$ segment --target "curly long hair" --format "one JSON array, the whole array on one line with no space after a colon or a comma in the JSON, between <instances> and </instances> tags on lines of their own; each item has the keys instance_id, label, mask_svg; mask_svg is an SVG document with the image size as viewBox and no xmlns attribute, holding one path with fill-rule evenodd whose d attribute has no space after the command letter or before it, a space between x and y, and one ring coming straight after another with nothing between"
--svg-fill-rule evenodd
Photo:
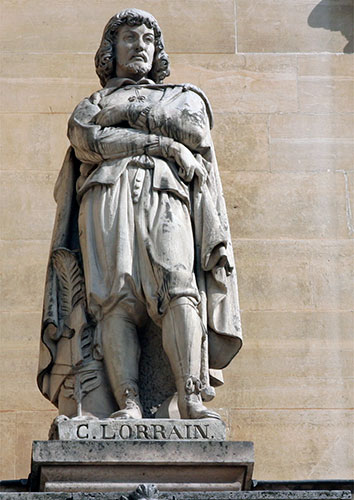
<instances>
[{"instance_id":1,"label":"curly long hair","mask_svg":"<svg viewBox=\"0 0 354 500\"><path fill-rule=\"evenodd\" d=\"M115 71L116 61L115 47L117 34L119 27L124 24L131 26L139 26L144 23L150 29L154 29L155 46L155 50L152 68L147 76L156 83L162 82L170 73L168 56L165 50L163 38L161 30L155 18L150 14L144 11L136 9L125 9L111 18L105 27L99 48L96 53L95 60L96 72L100 80L102 87L104 87L109 79L116 77Z\"/></svg>"}]
</instances>

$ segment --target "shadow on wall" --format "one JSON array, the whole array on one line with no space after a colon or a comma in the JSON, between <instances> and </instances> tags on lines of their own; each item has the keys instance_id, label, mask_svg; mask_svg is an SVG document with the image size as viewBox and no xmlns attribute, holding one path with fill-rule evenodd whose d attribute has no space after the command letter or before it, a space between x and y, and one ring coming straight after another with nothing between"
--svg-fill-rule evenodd
<instances>
[{"instance_id":1,"label":"shadow on wall","mask_svg":"<svg viewBox=\"0 0 354 500\"><path fill-rule=\"evenodd\" d=\"M308 23L310 27L327 29L333 31L340 31L342 34L348 41L347 45L343 49L343 53L353 53L354 49L353 40L353 22L354 0L323 0L314 7L308 18Z\"/></svg>"}]
</instances>

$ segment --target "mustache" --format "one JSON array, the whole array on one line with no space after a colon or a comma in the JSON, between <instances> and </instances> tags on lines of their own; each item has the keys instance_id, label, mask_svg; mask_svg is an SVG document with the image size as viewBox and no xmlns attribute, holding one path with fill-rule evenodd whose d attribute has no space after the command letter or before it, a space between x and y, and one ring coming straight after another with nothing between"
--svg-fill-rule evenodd
<instances>
[{"instance_id":1,"label":"mustache","mask_svg":"<svg viewBox=\"0 0 354 500\"><path fill-rule=\"evenodd\" d=\"M148 59L146 54L143 52L138 52L140 53L136 53L129 59L132 60L133 60L137 58L142 58L144 62L147 62Z\"/></svg>"}]
</instances>

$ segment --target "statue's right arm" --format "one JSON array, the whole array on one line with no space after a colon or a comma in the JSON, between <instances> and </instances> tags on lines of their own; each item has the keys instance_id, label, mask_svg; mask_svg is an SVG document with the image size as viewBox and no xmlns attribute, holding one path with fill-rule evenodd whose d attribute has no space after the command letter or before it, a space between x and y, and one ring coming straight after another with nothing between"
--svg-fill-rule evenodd
<instances>
[{"instance_id":1,"label":"statue's right arm","mask_svg":"<svg viewBox=\"0 0 354 500\"><path fill-rule=\"evenodd\" d=\"M75 151L77 158L81 161L87 163L98 164L105 160L125 157L135 155L143 154L147 152L164 156L173 140L132 128L118 127L105 127L94 123L94 118L102 110L99 106L93 103L90 99L86 98L77 106L69 120L68 129L68 137Z\"/></svg>"},{"instance_id":2,"label":"statue's right arm","mask_svg":"<svg viewBox=\"0 0 354 500\"><path fill-rule=\"evenodd\" d=\"M88 99L84 99L74 111L69 121L68 130L68 137L79 160L86 163L99 164L105 160L122 158L146 153L154 156L158 156L175 161L179 168L179 174L186 182L190 182L196 173L203 185L207 177L206 169L198 162L190 151L182 144L169 137L149 133L145 131L131 128L119 127L105 127L95 123L95 116L101 112L101 108Z\"/></svg>"}]
</instances>

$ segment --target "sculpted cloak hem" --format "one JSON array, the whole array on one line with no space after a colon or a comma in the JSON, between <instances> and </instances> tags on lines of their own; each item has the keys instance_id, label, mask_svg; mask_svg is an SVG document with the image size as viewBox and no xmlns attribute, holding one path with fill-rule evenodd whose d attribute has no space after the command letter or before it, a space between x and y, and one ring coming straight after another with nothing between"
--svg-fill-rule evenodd
<instances>
[{"instance_id":1,"label":"sculpted cloak hem","mask_svg":"<svg viewBox=\"0 0 354 500\"><path fill-rule=\"evenodd\" d=\"M210 371L219 370L228 365L242 345L237 286L231 240L222 190L210 133L211 111L207 99L200 90L190 85L144 85L143 88L163 90L164 94L150 119L149 130L182 142L206 165L209 172L208 181L200 192L194 179L189 185L189 199L194 228L195 250L195 273L199 290L204 301L204 313L208 329ZM77 182L82 171L83 158L78 159L72 146L67 153L56 184L54 195L57 205L57 211L52 241L45 288L40 355L38 375L38 385L43 394L54 402L49 387L50 373L56 358L57 342L60 335L60 320L58 308L58 281L51 257L54 251L62 247L79 253L78 220ZM90 97L90 105L112 95L119 87L115 87L115 82L108 82L107 87ZM183 108L183 104L197 100L207 119L193 121L189 105ZM186 122L184 116L178 129L178 113L185 112L187 107L190 122L198 130L199 144L192 129L181 135L181 129L185 130ZM160 124L168 122L168 118L164 115L167 101L169 105L168 113L171 114L171 101L176 107L176 122L169 128ZM147 125L136 111L129 125L142 129ZM115 173L106 162L101 162L100 168L104 175ZM97 167L92 176L84 181L84 189L89 189L89 182L95 185L95 172L100 172ZM49 324L58 331L56 338L47 334L46 328ZM217 375L212 383L219 384ZM98 163L97 158L93 158L92 163Z\"/></svg>"}]
</instances>

